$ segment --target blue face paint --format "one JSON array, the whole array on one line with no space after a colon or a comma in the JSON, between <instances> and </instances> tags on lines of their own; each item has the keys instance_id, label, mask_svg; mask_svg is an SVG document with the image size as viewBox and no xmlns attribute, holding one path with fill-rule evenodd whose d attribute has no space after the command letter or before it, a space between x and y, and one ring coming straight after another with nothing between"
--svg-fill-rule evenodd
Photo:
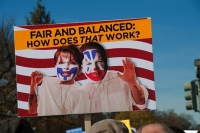
<instances>
[{"instance_id":1,"label":"blue face paint","mask_svg":"<svg viewBox=\"0 0 200 133\"><path fill-rule=\"evenodd\" d=\"M60 80L64 81L68 81L72 79L73 79L76 74L78 70L78 68L76 67L72 68L68 71L67 72L68 73L70 74L68 76L64 76L61 74L66 72L67 71L63 71L63 68L61 68L57 67L57 78L58 76Z\"/></svg>"},{"instance_id":2,"label":"blue face paint","mask_svg":"<svg viewBox=\"0 0 200 133\"><path fill-rule=\"evenodd\" d=\"M82 62L82 66L83 66L82 72L84 73L87 78L95 82L98 82L102 80L105 75L106 72L104 68L104 63L101 58L101 56L98 51L99 50L93 49L89 49L83 52L84 58Z\"/></svg>"},{"instance_id":3,"label":"blue face paint","mask_svg":"<svg viewBox=\"0 0 200 133\"><path fill-rule=\"evenodd\" d=\"M74 80L78 74L79 70L79 66L75 61L73 57L72 55L71 57L71 54L67 52L61 52L61 53L58 57L57 62L55 68L56 68L57 76L61 81L67 81Z\"/></svg>"},{"instance_id":4,"label":"blue face paint","mask_svg":"<svg viewBox=\"0 0 200 133\"><path fill-rule=\"evenodd\" d=\"M85 52L83 52L84 55L86 55L89 60L94 60L96 56L96 53L99 52L95 49L90 51L85 51ZM91 52L91 55L90 55L90 52ZM93 56L91 57L91 56Z\"/></svg>"}]
</instances>

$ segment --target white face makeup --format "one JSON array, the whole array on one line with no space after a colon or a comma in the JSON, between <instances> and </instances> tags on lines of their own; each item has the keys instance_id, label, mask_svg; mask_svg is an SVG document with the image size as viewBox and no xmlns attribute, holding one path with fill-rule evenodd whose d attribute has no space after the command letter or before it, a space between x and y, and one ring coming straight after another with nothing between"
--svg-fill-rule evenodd
<instances>
[{"instance_id":1,"label":"white face makeup","mask_svg":"<svg viewBox=\"0 0 200 133\"><path fill-rule=\"evenodd\" d=\"M57 62L55 67L57 72L57 77L62 81L67 81L74 80L77 76L79 69L79 67L78 62L77 64L73 57L69 52L61 52L59 56L58 57Z\"/></svg>"},{"instance_id":2,"label":"white face makeup","mask_svg":"<svg viewBox=\"0 0 200 133\"><path fill-rule=\"evenodd\" d=\"M99 53L96 49L91 49L87 50L83 52L84 56L84 58L82 62L83 70L83 72L87 78L95 82L98 82L102 80L105 75L104 63Z\"/></svg>"}]
</instances>

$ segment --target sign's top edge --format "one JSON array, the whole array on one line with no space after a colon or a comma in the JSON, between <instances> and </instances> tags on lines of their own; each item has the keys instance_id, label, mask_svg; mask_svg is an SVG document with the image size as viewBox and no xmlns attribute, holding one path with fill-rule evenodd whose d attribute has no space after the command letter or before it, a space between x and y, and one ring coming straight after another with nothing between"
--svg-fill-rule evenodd
<instances>
[{"instance_id":1,"label":"sign's top edge","mask_svg":"<svg viewBox=\"0 0 200 133\"><path fill-rule=\"evenodd\" d=\"M144 17L140 18L134 18L120 19L105 20L99 20L91 21L87 21L73 22L59 23L50 24L46 24L32 25L20 25L14 26L14 28L19 27L23 28L28 27L45 27L43 26L47 27L51 27L57 25L61 25L65 26L67 24L83 24L88 23L86 24L91 23L98 23L113 22L120 21L135 20L140 20L147 19L151 19L151 17Z\"/></svg>"}]
</instances>

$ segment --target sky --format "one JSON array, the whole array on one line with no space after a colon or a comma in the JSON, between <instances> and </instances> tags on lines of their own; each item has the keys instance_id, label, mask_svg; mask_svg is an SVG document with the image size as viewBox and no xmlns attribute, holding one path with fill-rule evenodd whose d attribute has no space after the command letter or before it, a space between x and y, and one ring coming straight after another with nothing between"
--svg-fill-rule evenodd
<instances>
[{"instance_id":1,"label":"sky","mask_svg":"<svg viewBox=\"0 0 200 133\"><path fill-rule=\"evenodd\" d=\"M166 111L173 108L175 112L179 114L183 113L192 115L195 121L200 124L200 113L185 109L185 105L186 101L184 97L185 94L183 84L196 78L194 62L195 59L200 59L200 54L199 50L200 44L200 0L123 0L83 0L85 1L77 0L59 0L55 1L43 0L42 3L46 8L47 13L49 11L52 19L54 19L56 23L81 22L94 21L108 20L121 19L138 18L151 17L152 21L153 57L154 63L155 84L157 105L157 110L162 111ZM25 25L25 16L30 16L29 12L33 10L36 5L37 0L33 0L29 1L25 0L0 0L0 17L4 14L15 17L18 25Z\"/></svg>"}]
</instances>

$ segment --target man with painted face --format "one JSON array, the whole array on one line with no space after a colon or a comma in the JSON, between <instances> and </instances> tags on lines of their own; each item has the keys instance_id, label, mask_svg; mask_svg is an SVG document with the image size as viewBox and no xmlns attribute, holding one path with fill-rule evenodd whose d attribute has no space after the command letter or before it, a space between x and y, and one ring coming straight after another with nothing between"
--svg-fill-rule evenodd
<instances>
[{"instance_id":1,"label":"man with painted face","mask_svg":"<svg viewBox=\"0 0 200 133\"><path fill-rule=\"evenodd\" d=\"M38 71L32 72L31 77L30 91L29 100L29 113L33 114L38 112L38 116L51 115L74 114L85 113L89 113L90 111L90 106L89 97L87 93L82 89L79 83L75 81L75 79L80 72L81 65L82 61L82 56L80 53L79 49L73 45L69 45L67 46L63 46L57 49L54 56L55 65L55 69L57 74L57 77L48 77L44 76L39 72ZM36 87L42 82L38 92L36 91Z\"/></svg>"},{"instance_id":2,"label":"man with painted face","mask_svg":"<svg viewBox=\"0 0 200 133\"><path fill-rule=\"evenodd\" d=\"M137 106L140 109L145 109L148 96L147 89L143 86L140 85L136 78L134 64L127 58L121 62L123 62L124 72L122 73L112 70L107 70L108 68L106 53L103 47L99 43L93 42L83 44L80 49L84 56L82 63L82 71L88 79L89 81L84 85L84 89L88 92L90 100L91 109L91 113L100 112L108 112L129 111L133 111L133 105Z\"/></svg>"}]
</instances>

